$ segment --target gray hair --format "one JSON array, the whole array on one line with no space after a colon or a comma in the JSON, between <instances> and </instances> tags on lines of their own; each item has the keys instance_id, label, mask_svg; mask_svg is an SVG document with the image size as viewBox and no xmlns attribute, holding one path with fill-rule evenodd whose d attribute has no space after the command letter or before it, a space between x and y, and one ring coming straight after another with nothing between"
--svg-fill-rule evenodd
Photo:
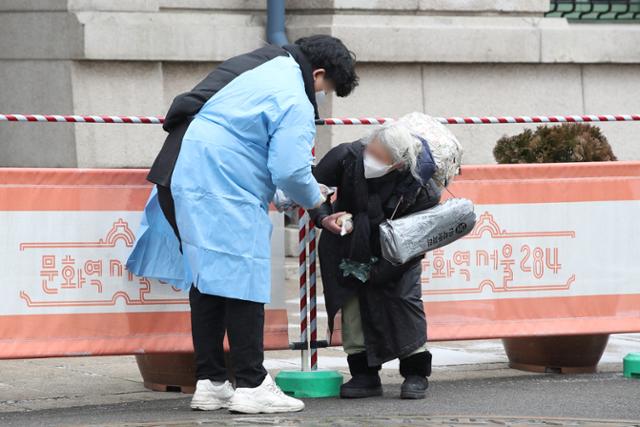
<instances>
[{"instance_id":1,"label":"gray hair","mask_svg":"<svg viewBox=\"0 0 640 427\"><path fill-rule=\"evenodd\" d=\"M419 171L418 159L423 150L422 142L417 137L413 135L405 125L397 122L391 122L374 129L364 140L365 145L377 139L387 150L395 164L401 163L401 170L409 170L414 177L418 182L422 182Z\"/></svg>"}]
</instances>

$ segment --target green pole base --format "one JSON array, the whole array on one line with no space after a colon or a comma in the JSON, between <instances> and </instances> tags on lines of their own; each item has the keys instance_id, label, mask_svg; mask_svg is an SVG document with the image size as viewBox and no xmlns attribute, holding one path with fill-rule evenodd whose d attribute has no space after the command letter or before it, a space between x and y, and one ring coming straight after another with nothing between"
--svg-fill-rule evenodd
<instances>
[{"instance_id":1,"label":"green pole base","mask_svg":"<svg viewBox=\"0 0 640 427\"><path fill-rule=\"evenodd\" d=\"M276 376L275 381L278 386L287 394L297 398L312 398L335 397L339 396L340 392L340 387L343 382L343 377L338 371L321 370L316 371L282 371Z\"/></svg>"},{"instance_id":2,"label":"green pole base","mask_svg":"<svg viewBox=\"0 0 640 427\"><path fill-rule=\"evenodd\" d=\"M624 357L623 362L623 371L624 377L631 378L635 378L640 379L640 353L630 353Z\"/></svg>"}]
</instances>

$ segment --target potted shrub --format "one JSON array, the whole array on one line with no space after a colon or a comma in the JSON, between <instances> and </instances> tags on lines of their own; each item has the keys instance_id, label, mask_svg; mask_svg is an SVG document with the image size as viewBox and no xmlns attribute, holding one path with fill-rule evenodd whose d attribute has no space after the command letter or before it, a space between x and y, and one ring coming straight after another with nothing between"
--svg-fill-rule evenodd
<instances>
[{"instance_id":1,"label":"potted shrub","mask_svg":"<svg viewBox=\"0 0 640 427\"><path fill-rule=\"evenodd\" d=\"M498 140L493 152L497 163L502 164L547 163L586 162L613 161L617 160L607 140L598 127L587 124L564 124L559 126L540 126L534 131L528 129L515 136L505 136Z\"/></svg>"},{"instance_id":2,"label":"potted shrub","mask_svg":"<svg viewBox=\"0 0 640 427\"><path fill-rule=\"evenodd\" d=\"M505 136L498 140L493 152L497 163L504 164L614 161L617 160L607 140L598 127L587 124L565 124L558 126L542 126L533 131L528 129L517 135ZM511 368L540 372L594 372L607 344L609 334L557 336L507 338L502 340Z\"/></svg>"}]
</instances>

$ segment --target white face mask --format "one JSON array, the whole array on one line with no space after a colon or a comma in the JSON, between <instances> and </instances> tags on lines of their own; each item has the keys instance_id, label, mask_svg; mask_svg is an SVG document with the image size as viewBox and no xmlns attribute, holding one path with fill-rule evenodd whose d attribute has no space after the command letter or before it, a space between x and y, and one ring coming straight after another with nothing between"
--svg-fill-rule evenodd
<instances>
[{"instance_id":1,"label":"white face mask","mask_svg":"<svg viewBox=\"0 0 640 427\"><path fill-rule=\"evenodd\" d=\"M394 165L388 165L369 155L365 151L363 160L364 166L364 175L366 179L371 179L381 177L385 175L390 172Z\"/></svg>"},{"instance_id":2,"label":"white face mask","mask_svg":"<svg viewBox=\"0 0 640 427\"><path fill-rule=\"evenodd\" d=\"M327 95L326 96L326 92L323 90L321 91L317 91L315 92L315 96L316 104L319 106L324 103L325 100Z\"/></svg>"}]
</instances>

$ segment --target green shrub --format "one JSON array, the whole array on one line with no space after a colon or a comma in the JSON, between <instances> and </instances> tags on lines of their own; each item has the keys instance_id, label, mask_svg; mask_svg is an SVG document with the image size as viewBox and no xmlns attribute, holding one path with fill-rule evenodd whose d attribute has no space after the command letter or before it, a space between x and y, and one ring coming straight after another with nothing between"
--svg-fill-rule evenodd
<instances>
[{"instance_id":1,"label":"green shrub","mask_svg":"<svg viewBox=\"0 0 640 427\"><path fill-rule=\"evenodd\" d=\"M573 123L556 126L540 126L534 131L528 129L519 134L512 136L504 136L498 140L493 152L497 162L501 164L532 163L584 162L613 161L617 160L607 140L598 127L587 124L577 124Z\"/></svg>"}]
</instances>

